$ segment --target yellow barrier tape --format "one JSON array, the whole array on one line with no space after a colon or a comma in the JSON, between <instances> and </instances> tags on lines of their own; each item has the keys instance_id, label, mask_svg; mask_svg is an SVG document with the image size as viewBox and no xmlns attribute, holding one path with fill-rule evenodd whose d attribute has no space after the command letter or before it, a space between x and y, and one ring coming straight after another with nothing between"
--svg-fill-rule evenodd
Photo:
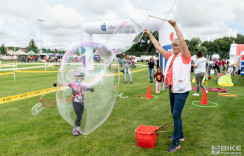
<instances>
[{"instance_id":1,"label":"yellow barrier tape","mask_svg":"<svg viewBox=\"0 0 244 156\"><path fill-rule=\"evenodd\" d=\"M36 96L42 95L48 93L54 92L56 91L56 87L52 87L54 88L50 88L37 91L26 93L12 96L4 97L5 98L0 98L0 104L7 103L7 102L11 102L24 99Z\"/></svg>"},{"instance_id":2,"label":"yellow barrier tape","mask_svg":"<svg viewBox=\"0 0 244 156\"><path fill-rule=\"evenodd\" d=\"M0 64L1 66L6 67L14 67L12 66L16 67L16 65L6 64Z\"/></svg>"},{"instance_id":3,"label":"yellow barrier tape","mask_svg":"<svg viewBox=\"0 0 244 156\"><path fill-rule=\"evenodd\" d=\"M42 95L47 93L51 93L56 91L56 87L52 87L52 88L45 89L37 91L27 93L11 96L6 97L2 98L0 98L0 104L7 103L7 102L11 102L19 100L25 99L36 96ZM146 69L142 69L130 72L132 73L142 71L147 69L145 68ZM114 73L113 75L120 75L118 74L122 75L124 73ZM113 74L108 74L105 76L113 76L111 75ZM65 89L69 87L64 87L60 89ZM12 73L14 73L13 71Z\"/></svg>"},{"instance_id":4,"label":"yellow barrier tape","mask_svg":"<svg viewBox=\"0 0 244 156\"><path fill-rule=\"evenodd\" d=\"M55 72L59 72L57 71L27 71L19 70L15 72L17 72L30 73L42 73Z\"/></svg>"},{"instance_id":5,"label":"yellow barrier tape","mask_svg":"<svg viewBox=\"0 0 244 156\"><path fill-rule=\"evenodd\" d=\"M110 76L119 75L123 75L123 73L121 72L119 73L115 73L105 74L105 76ZM131 71L131 73L133 73L145 70L148 68L144 68L146 69L134 70L136 71Z\"/></svg>"},{"instance_id":6,"label":"yellow barrier tape","mask_svg":"<svg viewBox=\"0 0 244 156\"><path fill-rule=\"evenodd\" d=\"M135 71L131 71L131 73L142 71L147 69L149 68L146 68L138 70Z\"/></svg>"},{"instance_id":7,"label":"yellow barrier tape","mask_svg":"<svg viewBox=\"0 0 244 156\"><path fill-rule=\"evenodd\" d=\"M15 71L15 72L19 72L22 73L20 72L27 73L46 73L51 72L56 73L59 71L31 71L17 70L19 71ZM104 76L110 76L119 75L123 75L123 73L114 73L112 74L107 74ZM8 72L4 73L0 73L0 75L2 75L13 74L14 72ZM146 68L144 69L137 70L135 71L131 71L131 73L142 71L148 69Z\"/></svg>"},{"instance_id":8,"label":"yellow barrier tape","mask_svg":"<svg viewBox=\"0 0 244 156\"><path fill-rule=\"evenodd\" d=\"M0 75L3 75L14 74L14 72L7 72L3 73L0 73Z\"/></svg>"}]
</instances>

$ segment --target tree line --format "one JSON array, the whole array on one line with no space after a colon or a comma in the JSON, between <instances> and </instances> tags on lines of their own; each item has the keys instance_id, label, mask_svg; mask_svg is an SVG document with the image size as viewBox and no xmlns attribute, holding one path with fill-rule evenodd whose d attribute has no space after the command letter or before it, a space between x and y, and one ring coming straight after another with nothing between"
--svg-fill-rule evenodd
<instances>
[{"instance_id":1,"label":"tree line","mask_svg":"<svg viewBox=\"0 0 244 156\"><path fill-rule=\"evenodd\" d=\"M224 37L216 39L213 41L204 41L202 42L199 37L195 37L190 40L185 40L191 55L195 55L198 50L201 50L204 54L205 58L208 54L210 56L214 54L219 54L221 59L225 59L229 57L229 53L230 47L232 43L243 44L244 44L244 35L239 33L234 37ZM152 43L147 35L143 34L144 35L140 34L138 35L142 35L142 36L138 43L133 45L132 47L125 52L126 54L138 56L145 55L154 55L158 54ZM28 46L24 48L27 51L33 51L36 53L38 52L38 48L36 45L35 40L31 39ZM3 43L0 49L1 54L6 54L6 52L7 48L12 50L16 49L14 50L24 49L20 47L5 47ZM54 49L54 50L44 48L41 50L45 53L65 53L65 51L63 50ZM159 32L156 31L152 32L153 36L158 40L158 33Z\"/></svg>"},{"instance_id":2,"label":"tree line","mask_svg":"<svg viewBox=\"0 0 244 156\"><path fill-rule=\"evenodd\" d=\"M5 47L3 43L2 46L1 45L0 50L1 54L7 54L7 49L9 50L13 50L18 51L20 49L26 49L26 52L31 51L36 52L34 53L38 53L38 51L41 50L40 48L39 50L38 47L37 48L35 41L32 39L31 39L27 47L12 47L14 46ZM42 48L43 53L44 52L45 53L63 53L64 55L65 51L64 50L60 50L56 49L52 50L50 49Z\"/></svg>"},{"instance_id":3,"label":"tree line","mask_svg":"<svg viewBox=\"0 0 244 156\"><path fill-rule=\"evenodd\" d=\"M195 55L197 51L201 50L204 54L204 56L210 55L208 56L210 56L214 54L219 54L221 59L225 59L229 57L229 53L230 47L232 43L243 44L244 44L244 35L238 33L235 37L224 37L216 39L213 41L204 41L202 42L199 37L195 37L190 40L185 40L186 43L191 54L191 55ZM138 56L145 55L156 55L157 51L156 50L152 44L148 36L147 35L143 35L141 39L137 44L133 45L130 49L126 51L126 54ZM158 32L156 31L152 33L155 38L158 39Z\"/></svg>"}]
</instances>

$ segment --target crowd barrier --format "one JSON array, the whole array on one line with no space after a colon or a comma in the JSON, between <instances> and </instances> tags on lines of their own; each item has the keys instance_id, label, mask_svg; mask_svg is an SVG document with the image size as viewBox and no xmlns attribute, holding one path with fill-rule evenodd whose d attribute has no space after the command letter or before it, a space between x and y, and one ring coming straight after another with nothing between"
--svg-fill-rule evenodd
<instances>
[{"instance_id":1,"label":"crowd barrier","mask_svg":"<svg viewBox=\"0 0 244 156\"><path fill-rule=\"evenodd\" d=\"M15 73L18 72L24 72L33 73L50 72L56 72L58 71L46 71L46 68L51 67L53 67L53 70L55 65L59 65L59 63L45 63L47 62L43 63L18 63L13 61L13 63L7 64L1 64L0 62L0 73L1 71L0 75L6 75L13 74L14 79L16 79L15 77ZM44 68L44 71L23 71L23 69L34 69L36 68ZM42 66L38 66L24 67L18 68L18 65L44 65ZM3 71L13 71L11 72L1 72ZM8 67L13 67L11 68L6 68Z\"/></svg>"},{"instance_id":2,"label":"crowd barrier","mask_svg":"<svg viewBox=\"0 0 244 156\"><path fill-rule=\"evenodd\" d=\"M47 93L51 93L56 91L56 87L52 87L54 88L50 88L37 91L26 93L12 96L4 97L5 98L0 98L0 104L7 103L7 102L11 102L24 99L36 96L42 95Z\"/></svg>"}]
</instances>

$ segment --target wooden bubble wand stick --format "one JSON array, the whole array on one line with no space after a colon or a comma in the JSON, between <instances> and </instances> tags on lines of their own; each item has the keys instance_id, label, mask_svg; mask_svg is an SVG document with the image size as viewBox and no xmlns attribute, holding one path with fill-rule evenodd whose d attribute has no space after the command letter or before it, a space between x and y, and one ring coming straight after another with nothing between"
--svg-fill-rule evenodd
<instances>
[{"instance_id":1,"label":"wooden bubble wand stick","mask_svg":"<svg viewBox=\"0 0 244 156\"><path fill-rule=\"evenodd\" d=\"M161 18L150 15L147 16L152 17L160 20L167 21L168 21L168 20Z\"/></svg>"}]
</instances>

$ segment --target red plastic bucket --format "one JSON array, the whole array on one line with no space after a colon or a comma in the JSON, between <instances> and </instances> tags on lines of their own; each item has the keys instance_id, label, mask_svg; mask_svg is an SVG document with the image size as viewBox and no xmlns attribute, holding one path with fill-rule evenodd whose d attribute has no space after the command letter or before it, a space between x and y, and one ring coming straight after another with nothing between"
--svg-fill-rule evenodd
<instances>
[{"instance_id":1,"label":"red plastic bucket","mask_svg":"<svg viewBox=\"0 0 244 156\"><path fill-rule=\"evenodd\" d=\"M158 134L157 133L153 133L153 134L151 133L157 129L159 128L154 126L141 125L135 130L136 134L137 144L139 147L148 148L154 148L155 144L156 146L157 140L157 136Z\"/></svg>"}]
</instances>

